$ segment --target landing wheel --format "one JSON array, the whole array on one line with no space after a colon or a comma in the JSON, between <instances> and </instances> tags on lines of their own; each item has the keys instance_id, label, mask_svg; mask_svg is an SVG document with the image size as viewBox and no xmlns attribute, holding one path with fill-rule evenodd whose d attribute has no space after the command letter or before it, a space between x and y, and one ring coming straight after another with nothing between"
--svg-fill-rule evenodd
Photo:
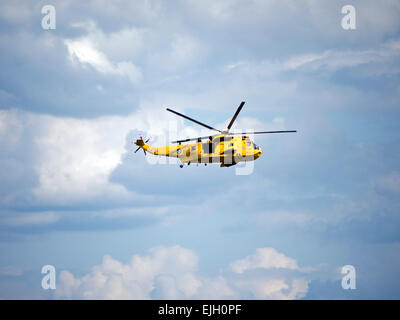
<instances>
[{"instance_id":1,"label":"landing wheel","mask_svg":"<svg viewBox=\"0 0 400 320\"><path fill-rule=\"evenodd\" d=\"M180 168L183 168L183 164L180 164Z\"/></svg>"}]
</instances>

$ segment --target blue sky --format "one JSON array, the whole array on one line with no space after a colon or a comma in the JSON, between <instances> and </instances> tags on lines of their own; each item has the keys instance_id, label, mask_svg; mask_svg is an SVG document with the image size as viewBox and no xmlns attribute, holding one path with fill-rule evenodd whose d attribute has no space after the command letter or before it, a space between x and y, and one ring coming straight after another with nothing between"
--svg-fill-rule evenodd
<instances>
[{"instance_id":1,"label":"blue sky","mask_svg":"<svg viewBox=\"0 0 400 320\"><path fill-rule=\"evenodd\" d=\"M400 6L398 1L131 1L75 1L2 1L0 8L0 208L0 298L69 299L233 298L266 299L398 299L400 295L400 132L398 127L400 88ZM133 141L141 134L160 145L174 139L168 129L175 127L180 138L209 134L204 130L165 111L165 106L175 109L217 128L224 128L242 100L247 102L235 124L235 129L274 130L298 130L297 134L256 136L255 141L264 150L250 175L237 175L235 167L204 166L179 168L177 164L154 164L155 158L134 152ZM57 270L57 290L41 289L41 267L50 264ZM350 4L356 8L356 30L343 30L341 7ZM43 30L41 8L50 3L56 10L56 30ZM355 266L357 289L341 289L343 265Z\"/></svg>"}]
</instances>

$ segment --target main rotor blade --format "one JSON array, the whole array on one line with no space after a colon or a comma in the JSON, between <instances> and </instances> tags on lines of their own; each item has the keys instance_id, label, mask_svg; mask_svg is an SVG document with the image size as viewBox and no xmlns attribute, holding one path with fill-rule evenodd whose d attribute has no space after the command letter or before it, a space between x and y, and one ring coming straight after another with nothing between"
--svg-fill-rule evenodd
<instances>
[{"instance_id":1,"label":"main rotor blade","mask_svg":"<svg viewBox=\"0 0 400 320\"><path fill-rule=\"evenodd\" d=\"M291 133L298 132L295 130L289 130L285 131L269 131L253 132L249 132L233 133L229 133L229 135L235 135L256 134L261 134L278 133Z\"/></svg>"},{"instance_id":2,"label":"main rotor blade","mask_svg":"<svg viewBox=\"0 0 400 320\"><path fill-rule=\"evenodd\" d=\"M253 132L247 132L233 133L229 133L225 135L228 136L239 135L243 135L250 134L248 135L255 134L260 134L279 133L291 133L298 132L295 130L289 130L285 131L271 131ZM171 143L179 143L199 140L206 139L208 139L214 136L205 136L201 137L191 138L174 141L171 141Z\"/></svg>"},{"instance_id":3,"label":"main rotor blade","mask_svg":"<svg viewBox=\"0 0 400 320\"><path fill-rule=\"evenodd\" d=\"M166 110L173 113L186 119L194 122L211 130L212 130L219 132L223 132L219 130L205 124L198 121L187 116L175 111L168 108L166 108Z\"/></svg>"},{"instance_id":4,"label":"main rotor blade","mask_svg":"<svg viewBox=\"0 0 400 320\"><path fill-rule=\"evenodd\" d=\"M228 132L229 131L237 117L240 112L242 108L245 103L243 100L240 105L234 115L227 128Z\"/></svg>"},{"instance_id":5,"label":"main rotor blade","mask_svg":"<svg viewBox=\"0 0 400 320\"><path fill-rule=\"evenodd\" d=\"M208 136L198 137L194 138L184 139L170 142L173 143L179 143L179 144L183 142L194 141L198 140L207 139L211 136L210 135Z\"/></svg>"}]
</instances>

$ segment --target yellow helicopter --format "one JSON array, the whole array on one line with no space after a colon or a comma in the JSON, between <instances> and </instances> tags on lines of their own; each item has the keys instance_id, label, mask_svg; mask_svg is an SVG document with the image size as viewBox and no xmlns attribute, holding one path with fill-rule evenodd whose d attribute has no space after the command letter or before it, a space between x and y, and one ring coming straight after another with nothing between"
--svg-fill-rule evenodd
<instances>
[{"instance_id":1,"label":"yellow helicopter","mask_svg":"<svg viewBox=\"0 0 400 320\"><path fill-rule=\"evenodd\" d=\"M146 156L146 152L156 155L171 157L176 157L183 163L179 166L182 168L184 163L190 164L193 163L220 163L220 167L229 167L235 165L240 162L253 161L261 156L262 152L261 148L251 141L247 134L289 133L297 132L296 130L280 131L266 131L250 132L230 133L229 131L245 103L244 100L239 106L229 124L226 130L222 131L214 128L173 110L166 108L166 110L184 118L218 133L213 135L172 141L176 145L172 145L159 147L153 147L147 144L150 139L144 141L142 137L134 142L138 147L135 152L142 148ZM182 144L182 143L196 140L196 143Z\"/></svg>"}]
</instances>

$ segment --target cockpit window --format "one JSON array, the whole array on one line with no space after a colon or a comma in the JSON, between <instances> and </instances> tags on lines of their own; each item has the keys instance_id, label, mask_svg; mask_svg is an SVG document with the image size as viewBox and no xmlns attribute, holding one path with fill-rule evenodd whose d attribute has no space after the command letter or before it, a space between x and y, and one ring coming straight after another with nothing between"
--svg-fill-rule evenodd
<instances>
[{"instance_id":1,"label":"cockpit window","mask_svg":"<svg viewBox=\"0 0 400 320\"><path fill-rule=\"evenodd\" d=\"M254 149L256 150L260 149L259 146L254 143Z\"/></svg>"},{"instance_id":2,"label":"cockpit window","mask_svg":"<svg viewBox=\"0 0 400 320\"><path fill-rule=\"evenodd\" d=\"M247 146L251 146L252 145L250 141L247 141L246 144Z\"/></svg>"}]
</instances>

